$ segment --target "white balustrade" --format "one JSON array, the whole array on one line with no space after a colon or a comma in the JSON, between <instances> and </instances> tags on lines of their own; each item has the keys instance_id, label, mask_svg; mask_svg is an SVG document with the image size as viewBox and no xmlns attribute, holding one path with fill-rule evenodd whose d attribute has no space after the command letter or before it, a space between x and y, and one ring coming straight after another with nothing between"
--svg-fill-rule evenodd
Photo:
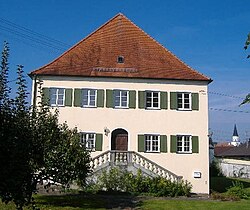
<instances>
[{"instance_id":1,"label":"white balustrade","mask_svg":"<svg viewBox=\"0 0 250 210\"><path fill-rule=\"evenodd\" d=\"M177 181L181 180L182 177L175 174L162 167L138 153L132 151L126 152L128 151L107 151L93 158L90 164L94 171L105 164L111 164L118 165L123 164L121 165L128 164L133 164L137 165L142 168L152 172L157 175L163 177L172 181Z\"/></svg>"}]
</instances>

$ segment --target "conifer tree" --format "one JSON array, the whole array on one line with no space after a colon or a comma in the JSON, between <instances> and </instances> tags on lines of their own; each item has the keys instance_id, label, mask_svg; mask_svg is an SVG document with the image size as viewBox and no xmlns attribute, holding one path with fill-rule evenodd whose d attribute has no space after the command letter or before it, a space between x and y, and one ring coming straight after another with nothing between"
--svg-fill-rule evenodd
<instances>
[{"instance_id":1,"label":"conifer tree","mask_svg":"<svg viewBox=\"0 0 250 210\"><path fill-rule=\"evenodd\" d=\"M5 40L4 45L1 58L0 76L0 107L3 106L8 106L9 102L9 99L10 89L8 86L8 81L9 65L8 61L9 55L9 47L7 42Z\"/></svg>"}]
</instances>

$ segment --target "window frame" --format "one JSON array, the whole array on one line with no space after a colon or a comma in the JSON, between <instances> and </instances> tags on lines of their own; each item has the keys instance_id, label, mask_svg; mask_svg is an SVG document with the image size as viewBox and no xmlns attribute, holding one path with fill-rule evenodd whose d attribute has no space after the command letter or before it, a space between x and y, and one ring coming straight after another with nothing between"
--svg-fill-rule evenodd
<instances>
[{"instance_id":1,"label":"window frame","mask_svg":"<svg viewBox=\"0 0 250 210\"><path fill-rule=\"evenodd\" d=\"M113 102L114 108L123 109L128 109L129 107L129 90L114 89L113 92ZM122 106L122 93L125 92L126 92L127 96L126 94L126 106ZM119 99L119 104L117 107L116 102L116 93L119 92L119 97L118 95Z\"/></svg>"},{"instance_id":2,"label":"window frame","mask_svg":"<svg viewBox=\"0 0 250 210\"><path fill-rule=\"evenodd\" d=\"M144 134L144 140L145 148L145 152L150 153L160 153L160 135L158 134ZM153 145L154 147L153 143L154 141L157 142L157 150L153 150ZM147 141L149 141L150 145L149 144L149 149L147 149ZM157 140L154 140L153 137L157 137ZM147 137L150 137L148 140Z\"/></svg>"},{"instance_id":3,"label":"window frame","mask_svg":"<svg viewBox=\"0 0 250 210\"><path fill-rule=\"evenodd\" d=\"M192 96L191 92L177 92L177 110L189 111L192 110ZM188 101L189 99L189 107L187 108L185 108L185 94L188 94L189 96ZM181 93L181 107L179 107L179 96Z\"/></svg>"},{"instance_id":4,"label":"window frame","mask_svg":"<svg viewBox=\"0 0 250 210\"><path fill-rule=\"evenodd\" d=\"M55 107L64 107L65 105L65 90L66 90L65 88L57 87L51 87L50 90L50 96L49 94L50 102L50 106ZM63 94L60 94L61 95L63 95L63 98L62 101L64 103L60 104L58 103L59 99L59 93L60 90L63 90ZM51 101L52 95L55 95L55 103L52 103ZM51 93L52 90L56 90L56 93L54 94Z\"/></svg>"},{"instance_id":5,"label":"window frame","mask_svg":"<svg viewBox=\"0 0 250 210\"><path fill-rule=\"evenodd\" d=\"M94 132L80 132L80 144L84 146L86 150L93 151L95 151L96 143L96 133ZM89 137L90 135L94 135L92 139L90 139L92 141L94 141L90 144L89 144ZM86 137L83 136L87 135L86 136ZM91 147L89 146L92 145Z\"/></svg>"},{"instance_id":6,"label":"window frame","mask_svg":"<svg viewBox=\"0 0 250 210\"><path fill-rule=\"evenodd\" d=\"M80 89L82 90L82 94L81 92L82 96L81 95L82 99L81 103L82 107L87 108L96 108L97 106L97 89L85 88ZM90 91L94 91L95 95L95 102L94 100L95 104L93 105L91 105L90 102L91 101L90 98L91 94L90 96ZM87 91L87 104L84 104L84 91Z\"/></svg>"},{"instance_id":7,"label":"window frame","mask_svg":"<svg viewBox=\"0 0 250 210\"><path fill-rule=\"evenodd\" d=\"M146 90L145 93L145 108L148 109L159 110L160 108L161 100L160 102L161 98L160 95L160 91ZM152 106L154 105L154 98L153 94L156 93L158 94L158 106L156 107ZM151 106L147 106L147 103L148 99L147 94L151 93L149 94L151 94L151 102L150 100Z\"/></svg>"},{"instance_id":8,"label":"window frame","mask_svg":"<svg viewBox=\"0 0 250 210\"><path fill-rule=\"evenodd\" d=\"M176 152L180 154L191 154L192 152L192 135L187 135L180 134L176 135ZM188 140L185 138L188 138L189 145L187 145L189 146L185 145L185 140ZM181 136L181 144L182 145L178 146L178 142L180 142L179 139ZM187 148L189 149L185 151L185 148ZM181 148L181 150L178 149Z\"/></svg>"}]
</instances>

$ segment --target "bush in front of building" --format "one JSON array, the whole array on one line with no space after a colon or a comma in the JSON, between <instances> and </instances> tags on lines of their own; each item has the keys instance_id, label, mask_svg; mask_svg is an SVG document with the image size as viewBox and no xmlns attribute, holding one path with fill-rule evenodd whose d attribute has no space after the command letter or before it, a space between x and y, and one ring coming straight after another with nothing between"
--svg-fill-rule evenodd
<instances>
[{"instance_id":1,"label":"bush in front of building","mask_svg":"<svg viewBox=\"0 0 250 210\"><path fill-rule=\"evenodd\" d=\"M155 196L169 196L173 197L180 196L190 196L192 186L189 182L182 180L178 182L174 181L174 182L162 177L150 177L142 175L141 170L138 170L136 176L131 172L115 167L110 169L109 171L103 171L97 178L94 188L92 184L90 189L95 189L95 191L118 192L123 192L133 194L149 194ZM88 187L85 189L89 189Z\"/></svg>"}]
</instances>

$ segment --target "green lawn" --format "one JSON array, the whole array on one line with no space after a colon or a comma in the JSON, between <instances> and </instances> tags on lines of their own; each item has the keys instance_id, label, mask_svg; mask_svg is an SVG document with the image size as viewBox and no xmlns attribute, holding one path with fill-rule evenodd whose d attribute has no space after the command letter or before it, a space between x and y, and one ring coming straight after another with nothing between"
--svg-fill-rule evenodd
<instances>
[{"instance_id":1,"label":"green lawn","mask_svg":"<svg viewBox=\"0 0 250 210\"><path fill-rule=\"evenodd\" d=\"M236 209L244 210L248 210L250 206L250 200L244 200L235 202L231 202L227 201L228 202L219 201L201 200L203 201L197 200L156 200L158 201L152 200L146 200L148 201L144 201L141 207L142 209L149 210L155 210L153 209L162 210L166 210L164 209L171 210L221 210L238 210Z\"/></svg>"},{"instance_id":2,"label":"green lawn","mask_svg":"<svg viewBox=\"0 0 250 210\"><path fill-rule=\"evenodd\" d=\"M120 194L119 195L111 194L98 194L74 193L76 194L44 195L36 195L35 198L37 206L42 210L68 210L91 209L123 209L127 207L139 209L152 210L156 209L179 210L189 210L193 209L206 210L242 210L246 210L250 209L250 199L246 200L236 201L225 201L203 200L194 200L194 198L159 198L140 196L136 196ZM223 177L217 177L211 179L211 190L219 192L225 192L227 187L231 186L233 181L237 180L242 182L246 190L250 193L250 180L236 179L231 179ZM0 210L15 210L15 206L11 204L6 205L0 202ZM24 208L27 210L29 208Z\"/></svg>"},{"instance_id":3,"label":"green lawn","mask_svg":"<svg viewBox=\"0 0 250 210\"><path fill-rule=\"evenodd\" d=\"M39 195L36 198L37 206L42 210L69 210L92 209L116 209L129 207L139 209L152 210L156 209L159 210L163 209L172 210L192 210L190 209L209 210L248 210L250 205L250 200L243 200L235 202L229 201L219 201L205 200L179 199L170 199L147 197L139 197L119 195L94 195L76 194L74 195L43 196ZM13 204L6 205L4 204L0 204L0 210L14 210L15 208ZM24 208L27 210L29 208Z\"/></svg>"}]
</instances>

